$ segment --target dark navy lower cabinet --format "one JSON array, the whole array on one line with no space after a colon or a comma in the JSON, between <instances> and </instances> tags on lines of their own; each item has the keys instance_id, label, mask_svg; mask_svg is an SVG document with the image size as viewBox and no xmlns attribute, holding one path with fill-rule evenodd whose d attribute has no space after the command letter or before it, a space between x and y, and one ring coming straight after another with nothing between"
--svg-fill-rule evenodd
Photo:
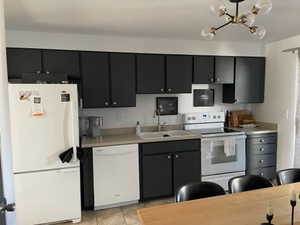
<instances>
[{"instance_id":1,"label":"dark navy lower cabinet","mask_svg":"<svg viewBox=\"0 0 300 225\"><path fill-rule=\"evenodd\" d=\"M247 171L245 172L248 174L260 175L272 181L276 176L276 166L277 140L277 136L276 132L271 134L249 135L247 135L246 156L247 154L246 167Z\"/></svg>"},{"instance_id":2,"label":"dark navy lower cabinet","mask_svg":"<svg viewBox=\"0 0 300 225\"><path fill-rule=\"evenodd\" d=\"M201 163L200 144L200 140L185 140L183 141L177 141L161 142L140 144L140 186L141 200L153 199L155 198L162 197L173 196L179 187L190 182L201 181Z\"/></svg>"}]
</instances>

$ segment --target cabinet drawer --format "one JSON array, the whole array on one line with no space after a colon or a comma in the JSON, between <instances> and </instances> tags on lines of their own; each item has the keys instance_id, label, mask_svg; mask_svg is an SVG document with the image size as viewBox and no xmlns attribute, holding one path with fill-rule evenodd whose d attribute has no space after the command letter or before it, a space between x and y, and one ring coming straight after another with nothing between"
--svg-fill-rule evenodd
<instances>
[{"instance_id":1,"label":"cabinet drawer","mask_svg":"<svg viewBox=\"0 0 300 225\"><path fill-rule=\"evenodd\" d=\"M271 135L264 135L260 136L250 137L247 139L247 143L250 144L261 144L276 143L277 141L277 136L275 135L269 136Z\"/></svg>"},{"instance_id":2,"label":"cabinet drawer","mask_svg":"<svg viewBox=\"0 0 300 225\"><path fill-rule=\"evenodd\" d=\"M253 156L253 154L251 157L247 157L247 169L251 169L258 168L268 167L275 166L276 164L276 155L272 154L267 154L263 155L257 155Z\"/></svg>"},{"instance_id":3,"label":"cabinet drawer","mask_svg":"<svg viewBox=\"0 0 300 225\"><path fill-rule=\"evenodd\" d=\"M263 168L253 169L247 170L247 175L259 175L264 177L270 180L274 179L276 175L276 167L265 167L267 168Z\"/></svg>"},{"instance_id":4,"label":"cabinet drawer","mask_svg":"<svg viewBox=\"0 0 300 225\"><path fill-rule=\"evenodd\" d=\"M276 151L277 145L275 144L252 144L254 145L248 144L247 147L247 155L254 155L269 154L276 153Z\"/></svg>"},{"instance_id":5,"label":"cabinet drawer","mask_svg":"<svg viewBox=\"0 0 300 225\"><path fill-rule=\"evenodd\" d=\"M151 143L147 143L142 145L143 155L156 154L171 153L185 151L195 151L200 150L200 140L196 139L198 140L179 141L161 142Z\"/></svg>"}]
</instances>

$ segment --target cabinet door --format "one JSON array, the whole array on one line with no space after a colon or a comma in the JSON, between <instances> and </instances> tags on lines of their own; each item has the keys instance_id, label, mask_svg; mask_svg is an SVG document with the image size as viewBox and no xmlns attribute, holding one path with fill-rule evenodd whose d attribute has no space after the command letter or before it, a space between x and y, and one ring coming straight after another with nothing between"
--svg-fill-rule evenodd
<instances>
[{"instance_id":1,"label":"cabinet door","mask_svg":"<svg viewBox=\"0 0 300 225\"><path fill-rule=\"evenodd\" d=\"M235 95L238 102L243 103L263 103L264 101L265 74L265 58L251 57L236 57L236 67L235 90Z\"/></svg>"},{"instance_id":2,"label":"cabinet door","mask_svg":"<svg viewBox=\"0 0 300 225\"><path fill-rule=\"evenodd\" d=\"M192 78L193 64L193 60L192 56L188 56L170 55L166 57L167 75L166 76L167 84L167 88L166 92L169 93L191 93L192 89Z\"/></svg>"},{"instance_id":3,"label":"cabinet door","mask_svg":"<svg viewBox=\"0 0 300 225\"><path fill-rule=\"evenodd\" d=\"M215 83L224 84L230 84L234 83L234 61L235 61L234 57L226 56L216 56L215 59Z\"/></svg>"},{"instance_id":4,"label":"cabinet door","mask_svg":"<svg viewBox=\"0 0 300 225\"><path fill-rule=\"evenodd\" d=\"M174 156L174 191L175 191L183 185L187 184L188 183L197 181L201 181L201 156L200 151L194 151L196 152L192 152L176 153Z\"/></svg>"},{"instance_id":5,"label":"cabinet door","mask_svg":"<svg viewBox=\"0 0 300 225\"><path fill-rule=\"evenodd\" d=\"M214 83L214 56L194 56L194 63L193 82L195 84L207 84Z\"/></svg>"},{"instance_id":6,"label":"cabinet door","mask_svg":"<svg viewBox=\"0 0 300 225\"><path fill-rule=\"evenodd\" d=\"M165 154L161 155L143 156L142 167L143 172L142 177L142 181L143 199L159 197L165 196L169 196L173 194L172 183L172 158L171 154Z\"/></svg>"},{"instance_id":7,"label":"cabinet door","mask_svg":"<svg viewBox=\"0 0 300 225\"><path fill-rule=\"evenodd\" d=\"M55 50L43 50L43 56L44 72L49 72L54 74L57 73L63 73L67 74L70 79L76 79L80 78L79 56L79 53L75 51Z\"/></svg>"},{"instance_id":8,"label":"cabinet door","mask_svg":"<svg viewBox=\"0 0 300 225\"><path fill-rule=\"evenodd\" d=\"M83 103L83 108L92 108L109 107L109 70L108 53L92 52L82 52L81 55L82 79Z\"/></svg>"},{"instance_id":9,"label":"cabinet door","mask_svg":"<svg viewBox=\"0 0 300 225\"><path fill-rule=\"evenodd\" d=\"M12 79L21 79L23 73L40 73L42 70L42 63L41 50L37 49L33 49L13 48L7 48L7 61L8 73L8 77Z\"/></svg>"},{"instance_id":10,"label":"cabinet door","mask_svg":"<svg viewBox=\"0 0 300 225\"><path fill-rule=\"evenodd\" d=\"M135 58L133 54L115 53L110 53L110 60L111 82L111 96L112 106L117 107L136 107L136 86L135 79Z\"/></svg>"},{"instance_id":11,"label":"cabinet door","mask_svg":"<svg viewBox=\"0 0 300 225\"><path fill-rule=\"evenodd\" d=\"M137 93L142 94L147 94L164 93L165 91L165 57L162 55L142 54L138 54L137 57Z\"/></svg>"}]
</instances>

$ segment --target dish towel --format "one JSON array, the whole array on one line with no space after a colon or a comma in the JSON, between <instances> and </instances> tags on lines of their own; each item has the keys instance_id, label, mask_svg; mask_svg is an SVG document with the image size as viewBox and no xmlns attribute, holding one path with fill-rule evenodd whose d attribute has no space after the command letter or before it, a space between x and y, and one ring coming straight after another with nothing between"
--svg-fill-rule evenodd
<instances>
[{"instance_id":1,"label":"dish towel","mask_svg":"<svg viewBox=\"0 0 300 225\"><path fill-rule=\"evenodd\" d=\"M228 138L224 140L224 152L226 156L226 157L235 156L236 154L236 150L235 145L236 143L235 138Z\"/></svg>"}]
</instances>

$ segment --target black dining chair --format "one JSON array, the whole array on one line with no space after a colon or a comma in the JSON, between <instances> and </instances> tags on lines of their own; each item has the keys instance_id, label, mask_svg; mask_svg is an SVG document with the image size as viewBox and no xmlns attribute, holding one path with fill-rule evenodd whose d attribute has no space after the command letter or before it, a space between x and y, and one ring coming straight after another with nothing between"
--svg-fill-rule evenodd
<instances>
[{"instance_id":1,"label":"black dining chair","mask_svg":"<svg viewBox=\"0 0 300 225\"><path fill-rule=\"evenodd\" d=\"M247 191L263 188L271 187L273 186L271 182L265 178L261 176L255 175L247 175L245 176L240 176L231 178L228 182L229 190L230 193L233 193Z\"/></svg>"},{"instance_id":2,"label":"black dining chair","mask_svg":"<svg viewBox=\"0 0 300 225\"><path fill-rule=\"evenodd\" d=\"M219 185L215 183L211 182L196 182L194 183L190 183L183 186L179 188L177 192L176 191L175 200L176 202L180 202L185 201L197 199L222 195L226 194L224 189Z\"/></svg>"},{"instance_id":3,"label":"black dining chair","mask_svg":"<svg viewBox=\"0 0 300 225\"><path fill-rule=\"evenodd\" d=\"M287 169L278 171L277 174L276 179L277 177L277 183L280 185L293 183L298 182L300 182L300 168L290 168L292 169Z\"/></svg>"}]
</instances>

